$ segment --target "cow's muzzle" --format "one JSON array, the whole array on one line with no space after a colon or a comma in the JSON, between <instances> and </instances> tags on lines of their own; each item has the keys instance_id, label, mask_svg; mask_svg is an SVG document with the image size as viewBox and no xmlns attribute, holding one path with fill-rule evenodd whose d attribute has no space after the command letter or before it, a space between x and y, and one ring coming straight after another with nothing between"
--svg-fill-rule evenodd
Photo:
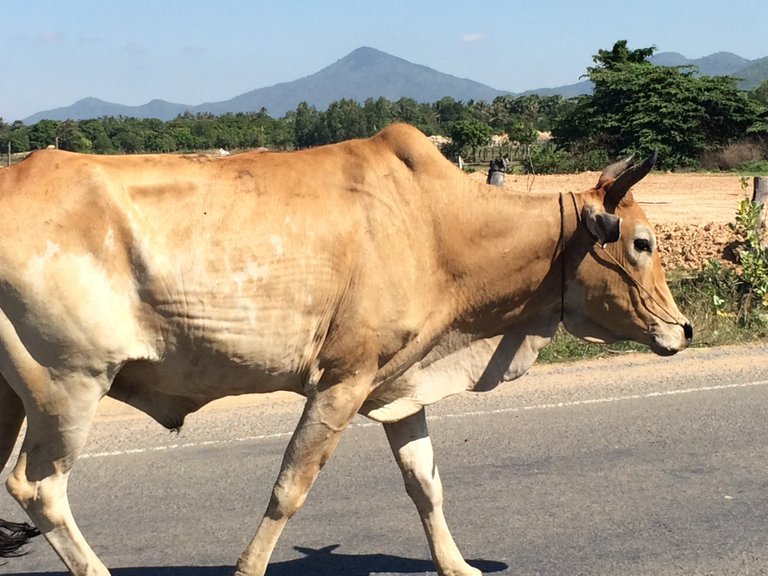
<instances>
[{"instance_id":1,"label":"cow's muzzle","mask_svg":"<svg viewBox=\"0 0 768 576\"><path fill-rule=\"evenodd\" d=\"M653 331L651 341L650 348L655 354L663 356L671 356L688 347L693 342L693 327L689 321L685 321L678 323L666 325L666 329L662 331L658 330Z\"/></svg>"}]
</instances>

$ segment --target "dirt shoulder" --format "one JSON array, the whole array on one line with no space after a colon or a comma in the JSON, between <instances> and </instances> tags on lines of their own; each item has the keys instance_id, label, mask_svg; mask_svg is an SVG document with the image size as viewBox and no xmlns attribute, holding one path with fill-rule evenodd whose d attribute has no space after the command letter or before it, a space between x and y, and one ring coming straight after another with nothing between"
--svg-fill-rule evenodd
<instances>
[{"instance_id":1,"label":"dirt shoulder","mask_svg":"<svg viewBox=\"0 0 768 576\"><path fill-rule=\"evenodd\" d=\"M710 223L724 224L732 221L739 201L746 196L742 190L739 177L733 174L689 174L651 173L633 188L635 198L655 225L681 224L702 226ZM593 187L599 178L599 172L588 172L574 175L553 175L529 177L522 175L508 175L505 180L505 188L516 191L546 192L550 191L579 192Z\"/></svg>"}]
</instances>

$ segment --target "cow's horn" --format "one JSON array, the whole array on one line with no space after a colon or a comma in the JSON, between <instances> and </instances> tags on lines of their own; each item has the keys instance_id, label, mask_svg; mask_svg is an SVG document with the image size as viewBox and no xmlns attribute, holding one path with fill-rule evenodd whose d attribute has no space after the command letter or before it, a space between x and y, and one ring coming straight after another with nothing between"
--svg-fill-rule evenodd
<instances>
[{"instance_id":1,"label":"cow's horn","mask_svg":"<svg viewBox=\"0 0 768 576\"><path fill-rule=\"evenodd\" d=\"M607 179L615 179L623 172L633 165L634 153L626 158L610 165L605 168L601 174L600 181Z\"/></svg>"},{"instance_id":2,"label":"cow's horn","mask_svg":"<svg viewBox=\"0 0 768 576\"><path fill-rule=\"evenodd\" d=\"M617 176L615 181L606 187L607 196L614 204L618 204L632 186L638 182L650 172L656 162L657 152L655 151L640 164L632 166L628 168Z\"/></svg>"}]
</instances>

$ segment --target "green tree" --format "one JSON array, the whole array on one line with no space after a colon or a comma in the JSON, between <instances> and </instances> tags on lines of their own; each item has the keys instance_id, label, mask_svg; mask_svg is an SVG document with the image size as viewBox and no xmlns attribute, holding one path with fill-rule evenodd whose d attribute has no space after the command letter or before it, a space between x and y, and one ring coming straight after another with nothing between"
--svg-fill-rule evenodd
<instances>
[{"instance_id":1,"label":"green tree","mask_svg":"<svg viewBox=\"0 0 768 576\"><path fill-rule=\"evenodd\" d=\"M366 99L363 106L363 113L365 120L367 134L373 134L380 130L392 122L394 118L393 113L393 104L385 98L381 97L375 100L371 98Z\"/></svg>"},{"instance_id":2,"label":"green tree","mask_svg":"<svg viewBox=\"0 0 768 576\"><path fill-rule=\"evenodd\" d=\"M452 144L448 149L448 153L454 156L461 155L476 160L478 149L490 144L493 129L487 124L474 120L459 120L453 123L449 130L449 136L452 140Z\"/></svg>"},{"instance_id":3,"label":"green tree","mask_svg":"<svg viewBox=\"0 0 768 576\"><path fill-rule=\"evenodd\" d=\"M320 137L320 128L322 121L319 111L313 106L309 106L307 102L301 102L297 108L293 119L294 131L294 138L295 146L300 149L315 146L322 143Z\"/></svg>"},{"instance_id":4,"label":"green tree","mask_svg":"<svg viewBox=\"0 0 768 576\"><path fill-rule=\"evenodd\" d=\"M538 134L537 130L533 128L533 126L524 120L516 119L508 123L505 130L511 142L516 142L522 148L524 155L527 155L529 149L532 144L536 142Z\"/></svg>"},{"instance_id":5,"label":"green tree","mask_svg":"<svg viewBox=\"0 0 768 576\"><path fill-rule=\"evenodd\" d=\"M511 110L511 103L514 99L514 97L507 95L494 98L493 102L491 104L490 118L488 122L493 128L499 131L505 130L507 125L510 123L512 115Z\"/></svg>"},{"instance_id":6,"label":"green tree","mask_svg":"<svg viewBox=\"0 0 768 576\"><path fill-rule=\"evenodd\" d=\"M655 48L628 50L625 41L620 41L609 51L600 51L593 59L598 65L587 70L595 88L592 95L579 98L574 106L567 108L559 118L553 131L557 144L575 151L606 150L612 158L632 152L647 153L654 149L659 152L661 166L667 168L696 165L704 151L720 148L742 137L753 129L758 119L758 105L737 88L737 82L735 78L699 76L692 67L657 67L647 60Z\"/></svg>"},{"instance_id":7,"label":"green tree","mask_svg":"<svg viewBox=\"0 0 768 576\"><path fill-rule=\"evenodd\" d=\"M464 118L465 114L465 107L463 103L454 99L451 97L446 96L435 102L433 106L438 123L444 126L447 126L455 122Z\"/></svg>"},{"instance_id":8,"label":"green tree","mask_svg":"<svg viewBox=\"0 0 768 576\"><path fill-rule=\"evenodd\" d=\"M113 135L110 138L119 152L124 153L139 153L145 151L144 142L144 135L140 127L136 121L131 119L122 118L115 126Z\"/></svg>"},{"instance_id":9,"label":"green tree","mask_svg":"<svg viewBox=\"0 0 768 576\"><path fill-rule=\"evenodd\" d=\"M765 80L758 86L750 92L750 98L756 101L761 104L765 107L768 107L768 80Z\"/></svg>"},{"instance_id":10,"label":"green tree","mask_svg":"<svg viewBox=\"0 0 768 576\"><path fill-rule=\"evenodd\" d=\"M612 70L627 64L650 64L649 60L656 51L656 46L631 50L627 46L627 40L618 40L610 51L599 49L597 54L593 56L593 61L600 66L593 68L587 68L590 74L594 71L599 69Z\"/></svg>"},{"instance_id":11,"label":"green tree","mask_svg":"<svg viewBox=\"0 0 768 576\"><path fill-rule=\"evenodd\" d=\"M339 142L345 140L367 136L366 124L362 109L356 101L349 99L344 99L331 103L324 115L325 131L329 142Z\"/></svg>"},{"instance_id":12,"label":"green tree","mask_svg":"<svg viewBox=\"0 0 768 576\"><path fill-rule=\"evenodd\" d=\"M57 134L58 138L58 145L60 149L69 151L86 153L92 151L93 145L90 139L85 136L80 129L78 122L73 120L68 120L63 122L60 126Z\"/></svg>"},{"instance_id":13,"label":"green tree","mask_svg":"<svg viewBox=\"0 0 768 576\"><path fill-rule=\"evenodd\" d=\"M100 154L108 154L114 152L114 147L106 132L103 120L99 119L91 119L87 120L83 120L79 122L79 129L83 136L91 142L91 151Z\"/></svg>"},{"instance_id":14,"label":"green tree","mask_svg":"<svg viewBox=\"0 0 768 576\"><path fill-rule=\"evenodd\" d=\"M9 138L11 145L12 152L18 153L19 152L26 152L31 150L29 135L30 135L30 128L21 121L16 121L11 124Z\"/></svg>"},{"instance_id":15,"label":"green tree","mask_svg":"<svg viewBox=\"0 0 768 576\"><path fill-rule=\"evenodd\" d=\"M467 102L465 110L465 116L486 124L490 124L493 117L493 110L491 105L484 101L477 101L471 100Z\"/></svg>"},{"instance_id":16,"label":"green tree","mask_svg":"<svg viewBox=\"0 0 768 576\"><path fill-rule=\"evenodd\" d=\"M276 149L285 150L295 148L293 119L287 115L285 117L274 121L271 129L269 146Z\"/></svg>"},{"instance_id":17,"label":"green tree","mask_svg":"<svg viewBox=\"0 0 768 576\"><path fill-rule=\"evenodd\" d=\"M30 142L31 149L41 149L56 145L56 140L61 122L54 120L42 120L31 127L29 136Z\"/></svg>"},{"instance_id":18,"label":"green tree","mask_svg":"<svg viewBox=\"0 0 768 576\"><path fill-rule=\"evenodd\" d=\"M404 97L394 103L393 108L393 119L408 123L418 128L423 132L427 134L435 134L440 132L436 113L432 106L425 104L419 104L414 98Z\"/></svg>"}]
</instances>

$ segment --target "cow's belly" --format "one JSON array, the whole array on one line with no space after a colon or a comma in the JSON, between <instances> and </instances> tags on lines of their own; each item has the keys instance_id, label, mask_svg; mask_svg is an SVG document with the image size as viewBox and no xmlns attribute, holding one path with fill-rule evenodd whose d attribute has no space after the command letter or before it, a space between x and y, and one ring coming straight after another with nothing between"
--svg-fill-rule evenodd
<instances>
[{"instance_id":1,"label":"cow's belly","mask_svg":"<svg viewBox=\"0 0 768 576\"><path fill-rule=\"evenodd\" d=\"M204 305L189 300L182 315L167 315L156 359L133 359L124 364L115 379L109 394L142 410L170 428L178 427L186 414L214 400L225 396L286 390L302 392L308 374L316 360L326 323L322 314L306 314L306 310L272 306L259 307L230 302L226 305L209 301Z\"/></svg>"}]
</instances>

